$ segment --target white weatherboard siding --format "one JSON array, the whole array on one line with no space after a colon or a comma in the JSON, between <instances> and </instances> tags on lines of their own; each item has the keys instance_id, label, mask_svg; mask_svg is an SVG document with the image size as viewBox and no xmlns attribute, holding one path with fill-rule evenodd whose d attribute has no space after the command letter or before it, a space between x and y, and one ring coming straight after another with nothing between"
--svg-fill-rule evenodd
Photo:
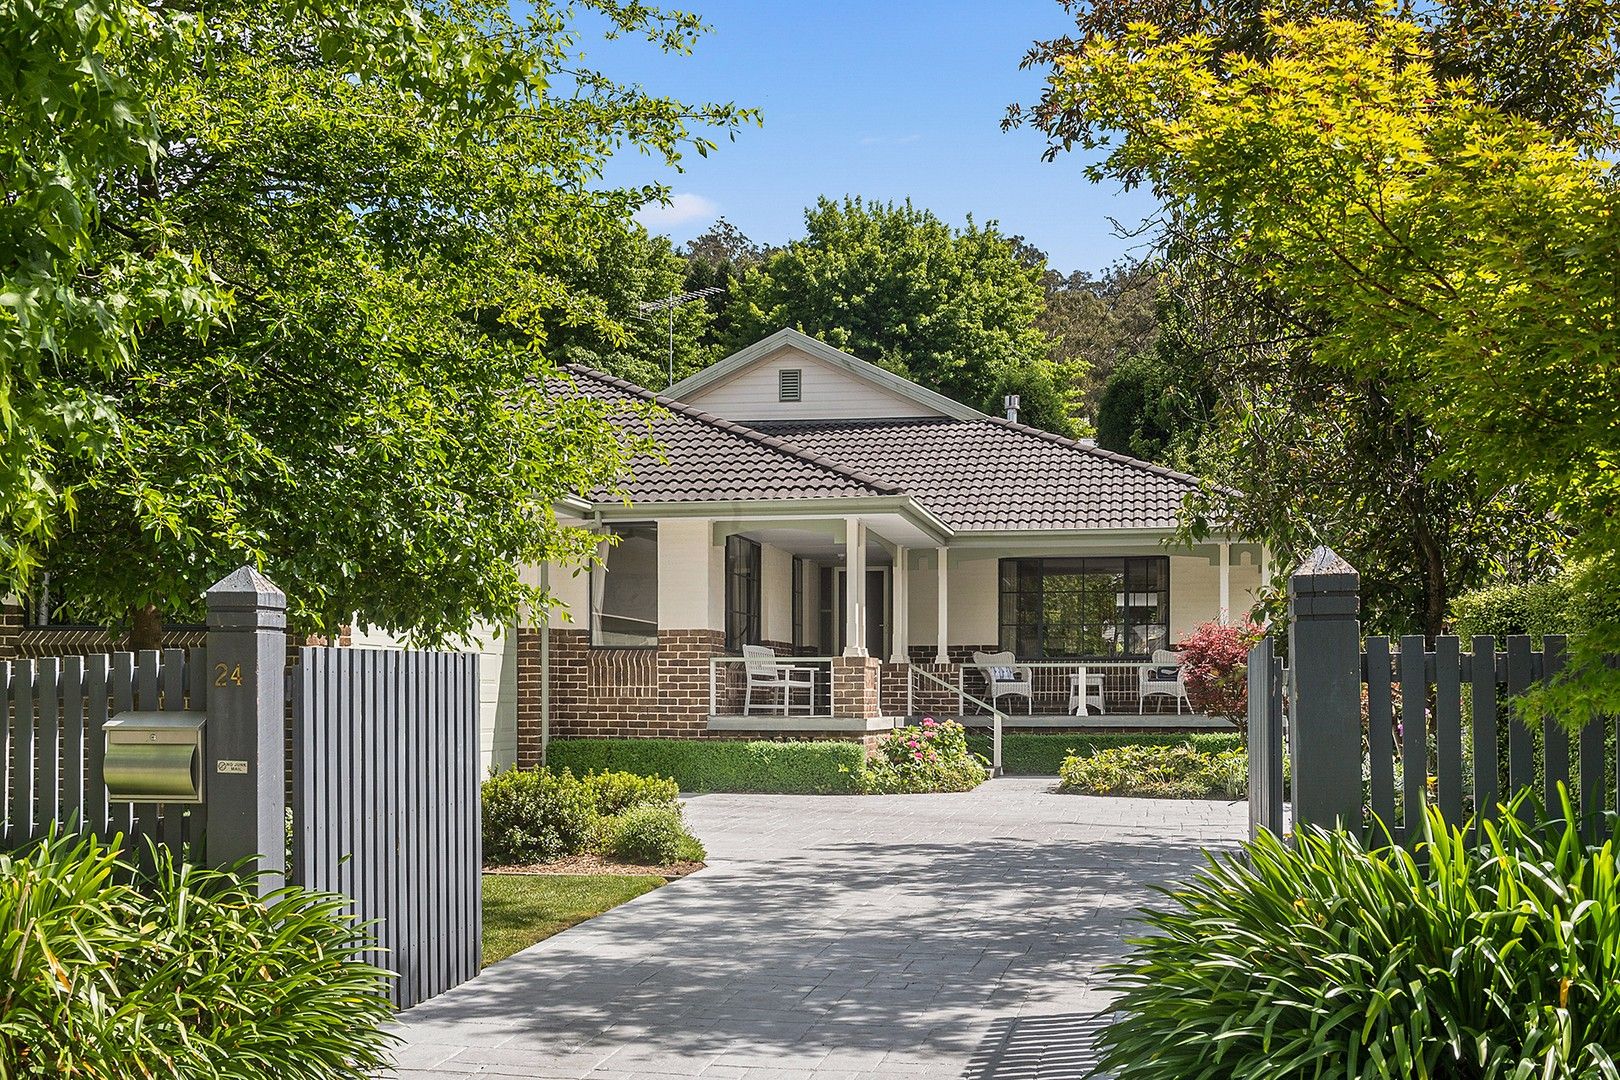
<instances>
[{"instance_id":1,"label":"white weatherboard siding","mask_svg":"<svg viewBox=\"0 0 1620 1080\"><path fill-rule=\"evenodd\" d=\"M473 652L479 654L480 706L480 768L484 773L515 766L517 758L517 669L516 634L510 629L503 630L487 625L480 625L469 639L451 646L451 651ZM357 629L350 640L354 648L388 649L409 647L394 635L375 630L362 632Z\"/></svg>"},{"instance_id":2,"label":"white weatherboard siding","mask_svg":"<svg viewBox=\"0 0 1620 1080\"><path fill-rule=\"evenodd\" d=\"M844 419L870 417L922 417L940 415L915 401L886 390L791 346L786 346L718 384L704 388L684 399L688 404L720 416L745 420ZM779 401L779 372L785 368L802 371L801 400L796 402Z\"/></svg>"}]
</instances>

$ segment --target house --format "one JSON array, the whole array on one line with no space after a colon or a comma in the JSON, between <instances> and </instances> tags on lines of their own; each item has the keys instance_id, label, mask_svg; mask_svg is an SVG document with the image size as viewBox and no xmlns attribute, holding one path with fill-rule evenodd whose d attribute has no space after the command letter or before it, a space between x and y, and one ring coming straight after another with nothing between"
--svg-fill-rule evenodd
<instances>
[{"instance_id":1,"label":"house","mask_svg":"<svg viewBox=\"0 0 1620 1080\"><path fill-rule=\"evenodd\" d=\"M979 412L797 331L782 330L659 394L578 366L560 392L587 394L619 407L657 402L653 431L665 455L638 461L621 495L605 490L558 509L561 519L611 536L602 565L586 573L553 566L541 572L560 605L546 625L520 627L516 636L515 756L522 765L539 760L541 736L820 737L871 738L913 714L987 716L989 688L974 653L1011 650L1028 691L995 698L1009 725L1053 728L1212 725L1172 696L1140 697L1157 651L1170 647L1195 625L1249 607L1264 575L1264 549L1221 537L1193 547L1167 547L1178 509L1196 478ZM747 687L745 645L767 645L779 659L754 662L757 676L795 679L784 711L780 687Z\"/></svg>"},{"instance_id":2,"label":"house","mask_svg":"<svg viewBox=\"0 0 1620 1080\"><path fill-rule=\"evenodd\" d=\"M489 628L468 646L481 652L484 761L489 767L537 763L547 736L814 737L874 739L907 717L927 713L983 723L992 704L1015 726L1050 729L1215 726L1220 722L1189 714L1155 656L1200 623L1247 609L1266 574L1264 549L1220 536L1197 546L1169 547L1177 513L1195 478L979 412L794 330L782 330L659 394L578 366L555 384L557 394L587 394L625 412L654 403L652 429L663 454L638 459L621 492L600 490L557 506L559 520L611 536L598 567L535 567L527 571L561 603L510 632ZM0 607L0 658L105 650L113 644L96 628L52 627L13 604ZM1014 692L993 696L974 654L1005 650L1017 657ZM785 710L781 686L750 688L745 645L773 649L779 660L755 661L755 675L793 680ZM344 644L379 647L399 643L389 635L356 631ZM180 628L169 644L200 644L200 629Z\"/></svg>"}]
</instances>

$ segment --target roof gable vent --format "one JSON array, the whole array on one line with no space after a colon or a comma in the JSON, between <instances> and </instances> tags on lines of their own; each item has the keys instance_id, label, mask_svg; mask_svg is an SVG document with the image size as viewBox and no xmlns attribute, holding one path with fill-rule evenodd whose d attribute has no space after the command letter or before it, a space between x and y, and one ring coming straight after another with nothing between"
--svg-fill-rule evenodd
<instances>
[{"instance_id":1,"label":"roof gable vent","mask_svg":"<svg viewBox=\"0 0 1620 1080\"><path fill-rule=\"evenodd\" d=\"M779 402L798 402L802 400L802 369L795 368L791 369L779 369Z\"/></svg>"}]
</instances>

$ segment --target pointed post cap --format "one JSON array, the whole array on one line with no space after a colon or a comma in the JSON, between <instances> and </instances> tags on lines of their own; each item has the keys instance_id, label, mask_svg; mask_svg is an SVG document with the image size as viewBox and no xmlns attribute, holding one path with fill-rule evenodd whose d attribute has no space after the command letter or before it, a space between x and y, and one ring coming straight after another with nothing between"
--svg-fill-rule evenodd
<instances>
[{"instance_id":1,"label":"pointed post cap","mask_svg":"<svg viewBox=\"0 0 1620 1080\"><path fill-rule=\"evenodd\" d=\"M207 623L210 629L285 629L286 595L279 587L252 567L244 565L214 584L206 591Z\"/></svg>"},{"instance_id":2,"label":"pointed post cap","mask_svg":"<svg viewBox=\"0 0 1620 1080\"><path fill-rule=\"evenodd\" d=\"M1312 598L1344 598L1335 603L1304 604L1295 614L1355 614L1358 608L1359 584L1359 573L1337 553L1325 546L1319 546L1293 571L1288 580L1288 596L1293 601L1304 602Z\"/></svg>"}]
</instances>

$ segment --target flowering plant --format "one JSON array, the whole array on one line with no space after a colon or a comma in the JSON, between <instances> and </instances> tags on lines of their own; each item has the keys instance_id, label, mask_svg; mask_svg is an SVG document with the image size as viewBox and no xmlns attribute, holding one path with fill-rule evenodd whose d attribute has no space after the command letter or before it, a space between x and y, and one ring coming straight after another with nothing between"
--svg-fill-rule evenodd
<instances>
[{"instance_id":1,"label":"flowering plant","mask_svg":"<svg viewBox=\"0 0 1620 1080\"><path fill-rule=\"evenodd\" d=\"M870 794L914 793L969 790L985 779L987 774L980 758L968 752L964 727L953 721L940 722L926 716L919 725L901 728L884 738L868 758L861 780L861 791Z\"/></svg>"}]
</instances>

